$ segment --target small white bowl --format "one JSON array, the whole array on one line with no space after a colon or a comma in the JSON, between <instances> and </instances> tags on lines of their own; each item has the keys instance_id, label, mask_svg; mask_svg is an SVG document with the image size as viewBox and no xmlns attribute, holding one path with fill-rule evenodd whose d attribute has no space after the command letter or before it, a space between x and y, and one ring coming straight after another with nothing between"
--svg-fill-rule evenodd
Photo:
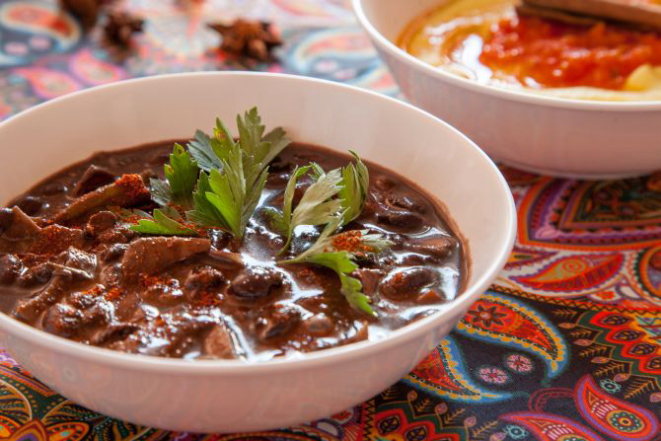
<instances>
[{"instance_id":1,"label":"small white bowl","mask_svg":"<svg viewBox=\"0 0 661 441\"><path fill-rule=\"evenodd\" d=\"M411 20L434 7L443 4L444 0L352 0L356 15L390 69L405 96L413 103L453 125L472 139L494 159L526 170L559 176L591 178L606 178L639 175L661 168L661 135L658 130L661 119L661 102L611 102L576 100L550 97L486 85L451 74L413 57L394 43L403 29Z\"/></svg>"},{"instance_id":2,"label":"small white bowl","mask_svg":"<svg viewBox=\"0 0 661 441\"><path fill-rule=\"evenodd\" d=\"M50 335L0 313L0 343L38 378L68 398L95 411L143 425L183 431L204 432L252 431L295 424L327 416L370 398L403 377L448 333L503 267L512 248L516 231L515 205L505 180L488 157L457 130L412 106L375 93L323 81L283 75L235 73L199 73L139 79L83 91L40 105L0 124L0 138L7 153L0 165L0 201L4 203L50 174L99 150L119 149L153 141L191 137L197 128L211 129L216 117L233 122L237 113L256 105L269 127L283 126L292 138L341 150L354 149L362 156L406 175L444 202L469 244L472 269L465 292L443 311L398 330L384 340L358 343L292 358L249 364L239 361L189 361L127 354L88 346Z\"/></svg>"}]
</instances>

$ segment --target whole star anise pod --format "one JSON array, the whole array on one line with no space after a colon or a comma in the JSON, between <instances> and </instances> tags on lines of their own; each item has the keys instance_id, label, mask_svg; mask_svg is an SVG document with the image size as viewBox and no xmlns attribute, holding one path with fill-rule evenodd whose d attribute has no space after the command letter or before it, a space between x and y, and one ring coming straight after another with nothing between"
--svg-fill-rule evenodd
<instances>
[{"instance_id":1,"label":"whole star anise pod","mask_svg":"<svg viewBox=\"0 0 661 441\"><path fill-rule=\"evenodd\" d=\"M107 20L103 29L106 40L118 46L125 48L129 46L133 34L143 32L144 20L138 17L132 15L124 11L110 11L107 15Z\"/></svg>"},{"instance_id":2,"label":"whole star anise pod","mask_svg":"<svg viewBox=\"0 0 661 441\"><path fill-rule=\"evenodd\" d=\"M60 4L62 9L68 12L76 18L84 29L87 30L91 29L96 23L98 19L100 8L103 2L99 0L60 0Z\"/></svg>"},{"instance_id":3,"label":"whole star anise pod","mask_svg":"<svg viewBox=\"0 0 661 441\"><path fill-rule=\"evenodd\" d=\"M248 20L240 18L228 25L221 23L208 24L209 27L221 34L222 38L220 49L226 53L245 59L250 59L262 62L266 62L273 59L272 50L283 43L281 38L274 30L272 25L268 22Z\"/></svg>"}]
</instances>

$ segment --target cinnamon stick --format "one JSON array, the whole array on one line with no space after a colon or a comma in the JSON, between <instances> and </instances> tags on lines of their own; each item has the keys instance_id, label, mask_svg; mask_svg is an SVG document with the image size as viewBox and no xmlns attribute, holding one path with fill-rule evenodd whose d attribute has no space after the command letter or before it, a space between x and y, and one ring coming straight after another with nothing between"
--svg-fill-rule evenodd
<instances>
[{"instance_id":1,"label":"cinnamon stick","mask_svg":"<svg viewBox=\"0 0 661 441\"><path fill-rule=\"evenodd\" d=\"M648 0L522 0L525 6L542 9L542 8L566 13L588 16L617 21L635 24L661 29L661 4L655 4Z\"/></svg>"}]
</instances>

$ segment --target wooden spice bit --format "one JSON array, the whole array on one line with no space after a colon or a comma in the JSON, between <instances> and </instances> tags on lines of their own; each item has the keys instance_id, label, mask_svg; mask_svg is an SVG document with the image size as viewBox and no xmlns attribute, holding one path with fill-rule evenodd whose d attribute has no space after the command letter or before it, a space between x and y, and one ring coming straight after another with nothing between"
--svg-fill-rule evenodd
<instances>
[{"instance_id":1,"label":"wooden spice bit","mask_svg":"<svg viewBox=\"0 0 661 441\"><path fill-rule=\"evenodd\" d=\"M129 48L133 35L143 31L144 24L144 20L140 18L123 11L110 11L107 16L107 20L103 28L104 36L107 41L122 48Z\"/></svg>"},{"instance_id":2,"label":"wooden spice bit","mask_svg":"<svg viewBox=\"0 0 661 441\"><path fill-rule=\"evenodd\" d=\"M239 18L229 25L218 23L209 24L208 26L215 31L221 34L222 38L220 49L226 53L241 58L250 59L262 62L270 61L273 59L272 50L283 43L281 38L275 31L272 25L268 22L247 20Z\"/></svg>"},{"instance_id":3,"label":"wooden spice bit","mask_svg":"<svg viewBox=\"0 0 661 441\"><path fill-rule=\"evenodd\" d=\"M101 4L102 2L98 0L60 0L60 5L62 9L75 17L86 31L94 27L98 20Z\"/></svg>"},{"instance_id":4,"label":"wooden spice bit","mask_svg":"<svg viewBox=\"0 0 661 441\"><path fill-rule=\"evenodd\" d=\"M537 17L554 20L571 25L591 26L601 21L595 17L583 16L569 13L562 11L549 8L545 8L524 4L516 5L516 10L519 15Z\"/></svg>"},{"instance_id":5,"label":"wooden spice bit","mask_svg":"<svg viewBox=\"0 0 661 441\"><path fill-rule=\"evenodd\" d=\"M566 13L591 16L603 19L619 21L661 29L661 5L655 5L655 3L632 0L522 0L524 5L533 7L549 9Z\"/></svg>"}]
</instances>

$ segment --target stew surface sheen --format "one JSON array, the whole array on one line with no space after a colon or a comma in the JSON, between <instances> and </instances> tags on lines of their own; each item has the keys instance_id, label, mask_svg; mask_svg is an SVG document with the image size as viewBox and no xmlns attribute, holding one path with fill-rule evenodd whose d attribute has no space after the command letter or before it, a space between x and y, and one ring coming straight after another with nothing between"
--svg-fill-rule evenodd
<instances>
[{"instance_id":1,"label":"stew surface sheen","mask_svg":"<svg viewBox=\"0 0 661 441\"><path fill-rule=\"evenodd\" d=\"M10 203L31 217L22 219L15 209L5 208L0 211L0 310L37 328L74 341L125 352L190 359L236 358L253 361L338 346L366 339L378 339L412 321L438 311L461 292L465 272L461 240L450 230L434 200L394 173L366 161L370 174L370 193L363 213L343 230L365 229L382 234L395 244L381 255L359 258L359 268L353 275L361 280L364 293L371 298L376 318L351 308L341 293L339 279L331 270L308 264L276 264L276 260L299 254L318 237L319 228L298 226L290 252L284 256L277 256L285 240L270 227L268 209L282 207L284 190L294 166L317 162L326 170L346 165L352 158L317 146L293 143L271 163L269 180L240 249L232 249L229 234L214 229L199 238L145 236L131 231L114 206L106 206L62 222L57 215L81 196L92 194L99 187L121 181L126 174L141 174L144 179L163 176L163 166L172 150L172 142L162 142L114 152L103 152L50 177ZM310 184L308 177L300 179L296 192L295 203ZM132 206L149 212L157 206L148 200Z\"/></svg>"}]
</instances>

